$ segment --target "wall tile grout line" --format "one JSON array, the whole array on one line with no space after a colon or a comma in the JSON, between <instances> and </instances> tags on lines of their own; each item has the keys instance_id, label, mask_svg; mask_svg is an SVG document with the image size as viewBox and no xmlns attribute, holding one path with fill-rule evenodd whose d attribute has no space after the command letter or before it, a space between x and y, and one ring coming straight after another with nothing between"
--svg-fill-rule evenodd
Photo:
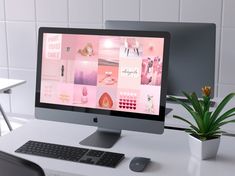
<instances>
[{"instance_id":1,"label":"wall tile grout line","mask_svg":"<svg viewBox=\"0 0 235 176\"><path fill-rule=\"evenodd\" d=\"M7 73L8 79L10 75L9 70L9 60L8 45L7 31L7 27L6 14L6 9L5 0L3 0L3 2L4 10L3 8L4 14L4 24L5 32L5 36L6 40L5 38L6 42L5 40L6 46L6 51L7 49L6 55L7 59L6 57L7 63Z\"/></svg>"},{"instance_id":2,"label":"wall tile grout line","mask_svg":"<svg viewBox=\"0 0 235 176\"><path fill-rule=\"evenodd\" d=\"M37 11L36 4L36 0L34 0L34 16L35 14L34 18L35 22L34 20L35 25L35 29L36 41L36 47L37 45L38 40L37 37L37 33L38 35L37 28ZM37 57L37 52L36 55Z\"/></svg>"},{"instance_id":3,"label":"wall tile grout line","mask_svg":"<svg viewBox=\"0 0 235 176\"><path fill-rule=\"evenodd\" d=\"M6 14L6 6L5 2L6 4L5 0L3 0L3 4L4 10L3 8L4 12L4 17L5 31L6 49L7 69L7 77L10 78L10 67L9 54L8 39L7 33L7 29ZM12 112L12 102L11 104L12 100L11 102L12 95L10 93L8 97L9 103L9 110L11 114Z\"/></svg>"},{"instance_id":4,"label":"wall tile grout line","mask_svg":"<svg viewBox=\"0 0 235 176\"><path fill-rule=\"evenodd\" d=\"M178 17L178 22L181 22L181 0L179 0L179 4Z\"/></svg>"},{"instance_id":5,"label":"wall tile grout line","mask_svg":"<svg viewBox=\"0 0 235 176\"><path fill-rule=\"evenodd\" d=\"M220 30L219 49L218 58L219 56L217 70L218 70L217 73L217 81L216 79L217 83L217 96L220 96L218 95L219 93L219 88L221 76L220 72L221 72L222 56L222 48L223 32L224 31L223 27L224 19L223 21L224 5L224 0L222 0L221 3L221 17Z\"/></svg>"},{"instance_id":6,"label":"wall tile grout line","mask_svg":"<svg viewBox=\"0 0 235 176\"><path fill-rule=\"evenodd\" d=\"M70 9L69 6L70 1L68 0L67 1L67 27L70 28L70 23L69 10Z\"/></svg>"},{"instance_id":7,"label":"wall tile grout line","mask_svg":"<svg viewBox=\"0 0 235 176\"><path fill-rule=\"evenodd\" d=\"M10 67L10 70L25 71L36 71L36 68L33 69L32 67L32 69L28 68L22 68L14 67ZM0 67L0 68L4 68L5 67Z\"/></svg>"},{"instance_id":8,"label":"wall tile grout line","mask_svg":"<svg viewBox=\"0 0 235 176\"><path fill-rule=\"evenodd\" d=\"M18 23L25 22L25 23L29 22L33 23L31 22L35 22L35 20L5 20L5 22L11 22Z\"/></svg>"},{"instance_id":9,"label":"wall tile grout line","mask_svg":"<svg viewBox=\"0 0 235 176\"><path fill-rule=\"evenodd\" d=\"M105 9L104 11L105 8L104 5L105 7L105 2L104 1L106 0L102 0L102 8L101 6L102 10L102 15L101 13L102 17L102 27L104 30L105 26L105 20L104 17L105 19L104 14Z\"/></svg>"},{"instance_id":10,"label":"wall tile grout line","mask_svg":"<svg viewBox=\"0 0 235 176\"><path fill-rule=\"evenodd\" d=\"M139 21L141 21L141 11L142 3L141 2L143 1L139 0Z\"/></svg>"}]
</instances>

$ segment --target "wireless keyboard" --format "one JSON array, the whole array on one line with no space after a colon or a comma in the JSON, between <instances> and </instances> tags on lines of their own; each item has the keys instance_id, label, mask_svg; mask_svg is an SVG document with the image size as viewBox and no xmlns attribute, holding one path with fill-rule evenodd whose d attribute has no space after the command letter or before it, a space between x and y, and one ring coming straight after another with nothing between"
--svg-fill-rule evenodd
<instances>
[{"instance_id":1,"label":"wireless keyboard","mask_svg":"<svg viewBox=\"0 0 235 176\"><path fill-rule=\"evenodd\" d=\"M102 166L110 167L115 168L118 164L124 157L124 154L120 153L116 153L97 150L95 150L84 148L75 147L62 145L47 143L35 141L29 141L26 143L15 151L15 152L20 153L34 155L58 159L75 162L84 163Z\"/></svg>"}]
</instances>

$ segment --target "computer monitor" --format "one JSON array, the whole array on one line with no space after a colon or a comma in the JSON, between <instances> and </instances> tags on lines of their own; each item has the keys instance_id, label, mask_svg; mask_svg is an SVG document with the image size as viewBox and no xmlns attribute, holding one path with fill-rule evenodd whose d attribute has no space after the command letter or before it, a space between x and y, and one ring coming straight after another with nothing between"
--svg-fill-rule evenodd
<instances>
[{"instance_id":1,"label":"computer monitor","mask_svg":"<svg viewBox=\"0 0 235 176\"><path fill-rule=\"evenodd\" d=\"M166 32L113 30L54 28L39 28L38 51L37 75L36 88L36 103L35 114L36 118L41 119L97 126L97 131L80 143L86 145L109 148L118 140L122 129L161 134L164 130L164 122L166 91L166 84L169 48L169 41L170 35Z\"/></svg>"},{"instance_id":2,"label":"computer monitor","mask_svg":"<svg viewBox=\"0 0 235 176\"><path fill-rule=\"evenodd\" d=\"M132 30L155 31L168 31L171 35L170 52L169 59L168 80L167 95L182 96L182 91L191 92L196 92L199 97L201 97L201 88L206 85L210 86L215 90L215 49L216 29L216 25L211 23L196 23L174 22L166 22L134 21L112 21L110 20L105 22L105 29L119 29ZM214 94L214 90L211 95L213 98Z\"/></svg>"}]
</instances>

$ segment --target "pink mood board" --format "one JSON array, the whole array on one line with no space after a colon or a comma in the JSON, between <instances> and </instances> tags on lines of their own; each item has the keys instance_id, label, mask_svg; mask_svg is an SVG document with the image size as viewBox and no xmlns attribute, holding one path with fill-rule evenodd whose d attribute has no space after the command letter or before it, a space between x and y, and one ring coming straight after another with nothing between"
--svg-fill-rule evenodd
<instances>
[{"instance_id":1,"label":"pink mood board","mask_svg":"<svg viewBox=\"0 0 235 176\"><path fill-rule=\"evenodd\" d=\"M49 33L43 35L43 47L41 81L41 94L40 101L46 103L90 108L103 109L159 115L161 84L162 70L164 39L163 38L112 36L85 35L65 34L55 34Z\"/></svg>"}]
</instances>

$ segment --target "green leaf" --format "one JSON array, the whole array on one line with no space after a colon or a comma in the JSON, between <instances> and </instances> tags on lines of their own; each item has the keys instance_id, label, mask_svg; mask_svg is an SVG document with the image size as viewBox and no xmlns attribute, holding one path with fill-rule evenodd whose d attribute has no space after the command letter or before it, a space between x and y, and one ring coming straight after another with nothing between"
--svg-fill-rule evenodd
<instances>
[{"instance_id":1,"label":"green leaf","mask_svg":"<svg viewBox=\"0 0 235 176\"><path fill-rule=\"evenodd\" d=\"M195 126L191 126L193 125L189 126L196 132L199 133L201 131Z\"/></svg>"},{"instance_id":2,"label":"green leaf","mask_svg":"<svg viewBox=\"0 0 235 176\"><path fill-rule=\"evenodd\" d=\"M235 114L231 114L235 112L235 108L233 108L227 111L219 117L216 119L215 123L219 123L228 118L235 115Z\"/></svg>"},{"instance_id":3,"label":"green leaf","mask_svg":"<svg viewBox=\"0 0 235 176\"><path fill-rule=\"evenodd\" d=\"M212 136L222 135L221 134L223 133L219 130L215 130L217 131L211 131L205 134L205 136L209 137L208 138Z\"/></svg>"},{"instance_id":4,"label":"green leaf","mask_svg":"<svg viewBox=\"0 0 235 176\"><path fill-rule=\"evenodd\" d=\"M174 101L180 104L186 109L189 111L193 111L193 109L188 105L182 101L172 96L169 97L169 98Z\"/></svg>"},{"instance_id":5,"label":"green leaf","mask_svg":"<svg viewBox=\"0 0 235 176\"><path fill-rule=\"evenodd\" d=\"M198 136L198 133L191 129L187 129L184 131L194 136Z\"/></svg>"},{"instance_id":6,"label":"green leaf","mask_svg":"<svg viewBox=\"0 0 235 176\"><path fill-rule=\"evenodd\" d=\"M210 126L208 130L208 132L211 131L215 131L220 129L219 123L212 123L214 124Z\"/></svg>"},{"instance_id":7,"label":"green leaf","mask_svg":"<svg viewBox=\"0 0 235 176\"><path fill-rule=\"evenodd\" d=\"M188 105L180 100L178 100L178 99L174 97L170 97L171 99L179 103L180 104L191 114L195 121L200 131L204 130L202 119L200 117L197 112L196 112Z\"/></svg>"},{"instance_id":8,"label":"green leaf","mask_svg":"<svg viewBox=\"0 0 235 176\"><path fill-rule=\"evenodd\" d=\"M185 131L188 133L197 133L192 129L186 129Z\"/></svg>"},{"instance_id":9,"label":"green leaf","mask_svg":"<svg viewBox=\"0 0 235 176\"><path fill-rule=\"evenodd\" d=\"M204 132L205 130L203 123L203 120L197 112L193 111L192 112L191 114L195 121L198 127L201 132Z\"/></svg>"},{"instance_id":10,"label":"green leaf","mask_svg":"<svg viewBox=\"0 0 235 176\"><path fill-rule=\"evenodd\" d=\"M187 96L187 98L192 105L195 111L199 113L201 116L202 114L203 109L201 103L200 105L200 101L199 101L197 96L195 92L193 92L191 96L187 93L183 91L182 93L183 93L186 98Z\"/></svg>"},{"instance_id":11,"label":"green leaf","mask_svg":"<svg viewBox=\"0 0 235 176\"><path fill-rule=\"evenodd\" d=\"M229 123L235 123L235 120L228 120L230 121L226 121L219 123L219 126L222 126Z\"/></svg>"},{"instance_id":12,"label":"green leaf","mask_svg":"<svg viewBox=\"0 0 235 176\"><path fill-rule=\"evenodd\" d=\"M194 126L191 122L182 117L175 115L173 115L173 117L181 120L187 123L191 126Z\"/></svg>"},{"instance_id":13,"label":"green leaf","mask_svg":"<svg viewBox=\"0 0 235 176\"><path fill-rule=\"evenodd\" d=\"M209 111L210 105L211 104L210 97L206 96L203 96L203 102L202 100L203 104L203 106L202 104L203 109L204 114L206 111Z\"/></svg>"},{"instance_id":14,"label":"green leaf","mask_svg":"<svg viewBox=\"0 0 235 176\"><path fill-rule=\"evenodd\" d=\"M183 91L182 92L184 95L189 101L190 103L192 99L192 98L189 94Z\"/></svg>"},{"instance_id":15,"label":"green leaf","mask_svg":"<svg viewBox=\"0 0 235 176\"><path fill-rule=\"evenodd\" d=\"M209 128L210 126L211 117L210 119L212 112L205 111L207 112L204 113L203 122L205 130L206 131L208 131Z\"/></svg>"},{"instance_id":16,"label":"green leaf","mask_svg":"<svg viewBox=\"0 0 235 176\"><path fill-rule=\"evenodd\" d=\"M225 106L235 95L235 93L231 93L229 94L223 99L214 112L211 117L212 118L212 122L210 123L212 123L216 120L218 116Z\"/></svg>"},{"instance_id":17,"label":"green leaf","mask_svg":"<svg viewBox=\"0 0 235 176\"><path fill-rule=\"evenodd\" d=\"M202 117L203 117L203 110L201 106L197 96L195 92L193 94L192 92L191 99L192 105L195 111L198 112L199 116Z\"/></svg>"},{"instance_id":18,"label":"green leaf","mask_svg":"<svg viewBox=\"0 0 235 176\"><path fill-rule=\"evenodd\" d=\"M183 121L190 125L190 129L187 129L187 133L188 132L197 137L201 139L207 138L212 138L218 136L220 136L222 132L221 133L220 127L228 123L235 123L235 120L231 120L225 121L224 120L234 115L235 115L235 108L233 108L225 112L224 114L220 115L220 114L223 109L227 104L235 95L235 93L232 93L225 97L221 102L213 113L209 111L211 102L210 97L204 96L202 100L199 100L196 94L194 93L190 95L184 91L183 93L187 99L188 99L192 106L191 106L180 100L174 97L170 97L172 100L180 104L190 113L193 118L195 122L195 126L189 121L182 117L174 115L173 117Z\"/></svg>"}]
</instances>

